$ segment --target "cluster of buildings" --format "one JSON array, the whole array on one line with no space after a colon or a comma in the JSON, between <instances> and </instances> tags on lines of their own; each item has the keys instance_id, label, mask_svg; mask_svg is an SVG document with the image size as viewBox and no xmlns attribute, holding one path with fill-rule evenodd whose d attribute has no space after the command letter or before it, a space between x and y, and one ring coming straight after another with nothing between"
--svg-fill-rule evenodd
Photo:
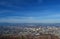
<instances>
[{"instance_id":1,"label":"cluster of buildings","mask_svg":"<svg viewBox=\"0 0 60 39\"><path fill-rule=\"evenodd\" d=\"M0 35L7 36L11 35L18 36L18 37L23 35L24 38L28 39L28 37L26 37L28 34L29 38L30 39L59 39L60 37L60 27L52 26L47 26L43 27L41 26L37 27L31 26L33 27L28 26L30 27L26 27L14 26L5 26L1 27L0 25ZM20 38L22 39L22 37ZM31 36L30 37L30 35L31 35Z\"/></svg>"},{"instance_id":2,"label":"cluster of buildings","mask_svg":"<svg viewBox=\"0 0 60 39\"><path fill-rule=\"evenodd\" d=\"M48 27L32 27L28 28L26 27L24 28L24 32L20 32L18 35L24 34L22 35L30 34L35 35L48 34L55 35L60 37L60 27L56 27L52 26L54 27L46 26Z\"/></svg>"},{"instance_id":3,"label":"cluster of buildings","mask_svg":"<svg viewBox=\"0 0 60 39\"><path fill-rule=\"evenodd\" d=\"M14 35L4 36L0 36L0 39L60 39L58 36L53 35L49 34L44 34L38 35L34 35L28 34L30 35L19 35L21 36Z\"/></svg>"}]
</instances>

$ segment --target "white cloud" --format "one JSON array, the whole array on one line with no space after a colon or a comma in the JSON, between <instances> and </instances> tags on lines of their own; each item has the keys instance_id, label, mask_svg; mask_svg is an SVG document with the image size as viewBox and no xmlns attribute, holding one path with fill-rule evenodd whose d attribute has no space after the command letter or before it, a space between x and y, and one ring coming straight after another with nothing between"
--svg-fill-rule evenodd
<instances>
[{"instance_id":1,"label":"white cloud","mask_svg":"<svg viewBox=\"0 0 60 39\"><path fill-rule=\"evenodd\" d=\"M4 22L15 23L60 23L60 19L39 19L39 17L25 17L14 16L12 17L1 18L0 21L0 22Z\"/></svg>"},{"instance_id":2,"label":"white cloud","mask_svg":"<svg viewBox=\"0 0 60 39\"><path fill-rule=\"evenodd\" d=\"M46 18L51 18L49 19L54 18L52 19L57 18L55 19L59 18L58 19L60 18L60 14L54 14L46 16Z\"/></svg>"}]
</instances>

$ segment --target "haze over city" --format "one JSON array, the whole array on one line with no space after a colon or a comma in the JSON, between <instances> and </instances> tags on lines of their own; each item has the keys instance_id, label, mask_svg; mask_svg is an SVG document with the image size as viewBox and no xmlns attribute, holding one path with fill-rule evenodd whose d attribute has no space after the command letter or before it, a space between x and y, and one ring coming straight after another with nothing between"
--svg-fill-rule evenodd
<instances>
[{"instance_id":1,"label":"haze over city","mask_svg":"<svg viewBox=\"0 0 60 39\"><path fill-rule=\"evenodd\" d=\"M0 39L60 39L60 0L0 0Z\"/></svg>"}]
</instances>

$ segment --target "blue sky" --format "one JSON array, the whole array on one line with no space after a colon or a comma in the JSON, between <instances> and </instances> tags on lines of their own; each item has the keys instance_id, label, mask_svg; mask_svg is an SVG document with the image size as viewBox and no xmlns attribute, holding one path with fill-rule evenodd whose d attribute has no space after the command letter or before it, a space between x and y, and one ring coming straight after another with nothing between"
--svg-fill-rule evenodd
<instances>
[{"instance_id":1,"label":"blue sky","mask_svg":"<svg viewBox=\"0 0 60 39\"><path fill-rule=\"evenodd\" d=\"M0 0L0 22L4 22L13 23L60 23L60 0Z\"/></svg>"}]
</instances>

